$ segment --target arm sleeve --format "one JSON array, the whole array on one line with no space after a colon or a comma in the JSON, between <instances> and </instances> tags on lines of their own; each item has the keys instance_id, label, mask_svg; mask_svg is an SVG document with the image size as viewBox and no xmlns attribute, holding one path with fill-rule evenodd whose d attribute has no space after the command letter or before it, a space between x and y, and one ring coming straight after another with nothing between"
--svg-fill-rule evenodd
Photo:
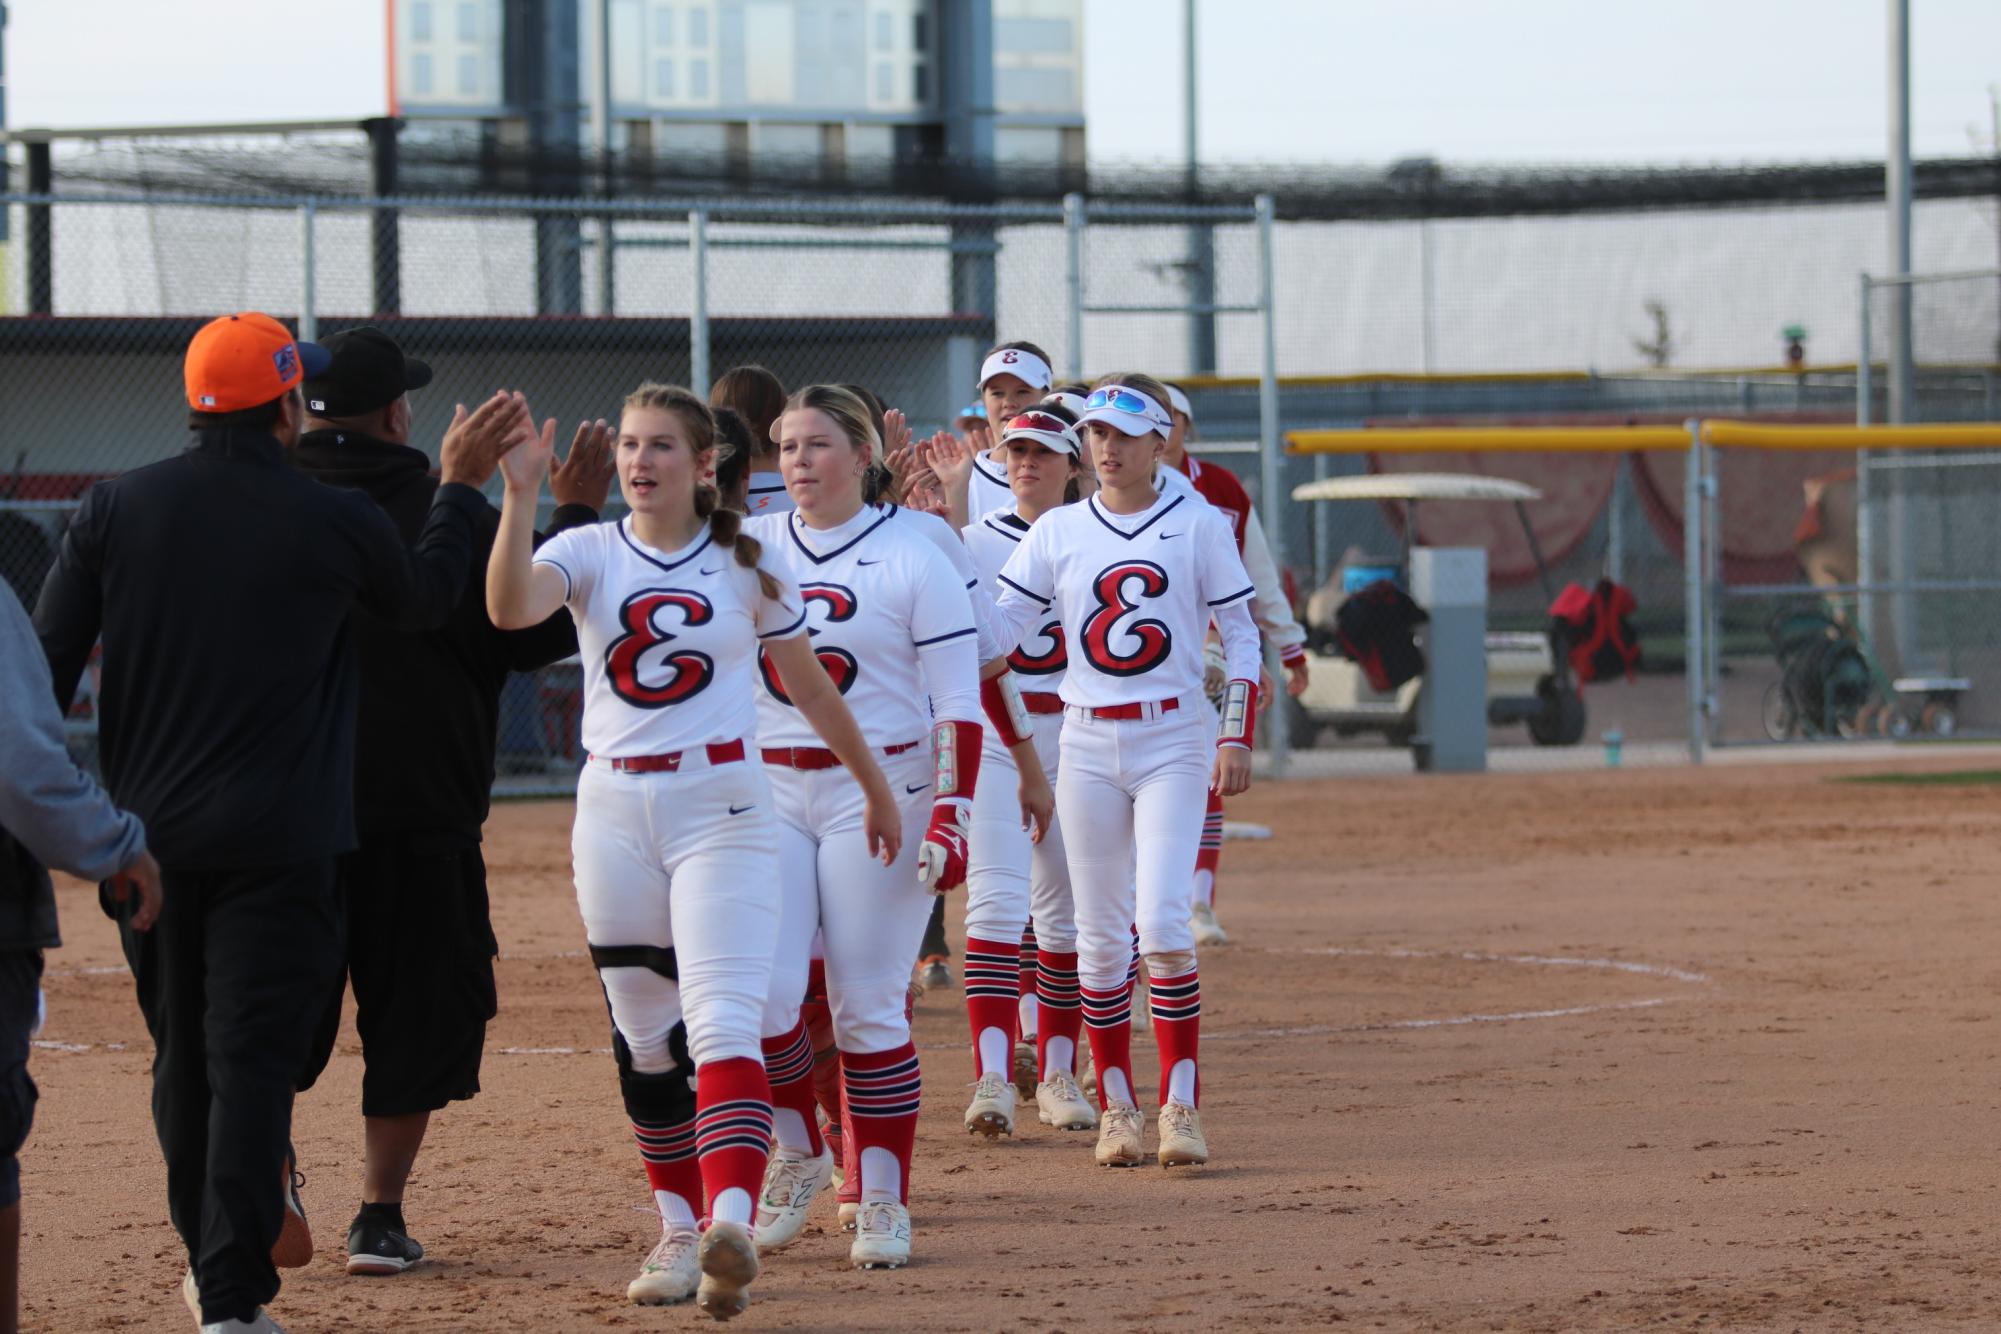
<instances>
[{"instance_id":1,"label":"arm sleeve","mask_svg":"<svg viewBox=\"0 0 2001 1334\"><path fill-rule=\"evenodd\" d=\"M590 542L586 535L591 530L575 528L554 533L538 543L531 558L531 565L548 565L564 576L566 604L573 610L581 609L587 601L599 571L602 544Z\"/></svg>"},{"instance_id":2,"label":"arm sleeve","mask_svg":"<svg viewBox=\"0 0 2001 1334\"><path fill-rule=\"evenodd\" d=\"M52 696L59 712L65 712L76 697L77 688L101 629L101 595L98 527L108 494L101 484L91 489L65 532L58 549L56 561L47 575L35 610L34 625L48 669Z\"/></svg>"},{"instance_id":3,"label":"arm sleeve","mask_svg":"<svg viewBox=\"0 0 2001 1334\"><path fill-rule=\"evenodd\" d=\"M8 759L0 768L0 826L13 835L42 863L92 880L106 880L145 850L144 830L136 816L118 810L101 787L75 765L64 744L61 711L53 701L50 672L28 616L10 590L0 584L0 750Z\"/></svg>"},{"instance_id":4,"label":"arm sleeve","mask_svg":"<svg viewBox=\"0 0 2001 1334\"><path fill-rule=\"evenodd\" d=\"M1214 617L1227 663L1228 679L1258 683L1262 662L1261 638L1245 601L1237 601L1215 611Z\"/></svg>"},{"instance_id":5,"label":"arm sleeve","mask_svg":"<svg viewBox=\"0 0 2001 1334\"><path fill-rule=\"evenodd\" d=\"M1043 530L1038 524L1016 548L998 575L997 595L989 611L991 633L996 656L1004 656L1016 649L1026 635L1052 609L1054 590L1052 574L1040 536Z\"/></svg>"},{"instance_id":6,"label":"arm sleeve","mask_svg":"<svg viewBox=\"0 0 2001 1334\"><path fill-rule=\"evenodd\" d=\"M479 512L490 507L479 491L456 482L440 485L414 548L406 548L392 521L375 503L356 493L353 514L364 567L357 598L361 605L397 629L407 631L435 629L449 618L464 592L472 560L474 526Z\"/></svg>"},{"instance_id":7,"label":"arm sleeve","mask_svg":"<svg viewBox=\"0 0 2001 1334\"><path fill-rule=\"evenodd\" d=\"M1290 662L1304 654L1305 632L1294 618L1284 592L1283 582L1272 558L1260 519L1253 506L1246 519L1242 560L1255 590L1251 608L1252 619L1284 660Z\"/></svg>"},{"instance_id":8,"label":"arm sleeve","mask_svg":"<svg viewBox=\"0 0 2001 1334\"><path fill-rule=\"evenodd\" d=\"M575 618L565 609L560 609L539 624L519 630L502 632L507 667L516 671L530 671L561 661L577 652L578 645ZM534 544L538 551L566 530L596 523L597 514L587 506L574 504L557 508L548 536L535 534ZM485 559L481 559L473 573L483 587ZM489 557L491 552L492 536L490 530L483 539Z\"/></svg>"},{"instance_id":9,"label":"arm sleeve","mask_svg":"<svg viewBox=\"0 0 2001 1334\"><path fill-rule=\"evenodd\" d=\"M979 701L977 638L970 596L948 562L922 558L921 552L910 620L912 643L917 648L935 722L953 721L980 724L983 717Z\"/></svg>"}]
</instances>

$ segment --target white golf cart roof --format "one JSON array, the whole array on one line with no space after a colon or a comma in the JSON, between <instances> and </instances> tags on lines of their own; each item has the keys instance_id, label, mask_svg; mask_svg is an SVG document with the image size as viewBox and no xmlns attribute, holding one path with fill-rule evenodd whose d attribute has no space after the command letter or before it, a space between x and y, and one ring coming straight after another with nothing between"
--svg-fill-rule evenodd
<instances>
[{"instance_id":1,"label":"white golf cart roof","mask_svg":"<svg viewBox=\"0 0 2001 1334\"><path fill-rule=\"evenodd\" d=\"M1329 478L1299 485L1290 493L1295 501L1486 501L1519 502L1542 499L1540 489L1511 479L1472 474L1428 473L1384 473Z\"/></svg>"}]
</instances>

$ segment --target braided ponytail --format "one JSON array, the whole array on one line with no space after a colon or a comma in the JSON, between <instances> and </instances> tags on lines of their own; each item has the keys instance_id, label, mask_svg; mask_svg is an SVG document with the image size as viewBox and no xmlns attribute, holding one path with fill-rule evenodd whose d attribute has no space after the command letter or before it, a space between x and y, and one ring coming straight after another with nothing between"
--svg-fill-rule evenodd
<instances>
[{"instance_id":1,"label":"braided ponytail","mask_svg":"<svg viewBox=\"0 0 2001 1334\"><path fill-rule=\"evenodd\" d=\"M757 540L740 533L742 515L721 505L717 488L705 482L697 482L692 503L697 517L707 519L711 537L716 545L733 550L737 564L755 570L763 596L774 601L782 595L781 585L758 564L763 548ZM629 394L624 405L627 409L654 409L672 412L687 426L695 454L711 451L717 446L717 420L709 405L687 388L648 382Z\"/></svg>"}]
</instances>

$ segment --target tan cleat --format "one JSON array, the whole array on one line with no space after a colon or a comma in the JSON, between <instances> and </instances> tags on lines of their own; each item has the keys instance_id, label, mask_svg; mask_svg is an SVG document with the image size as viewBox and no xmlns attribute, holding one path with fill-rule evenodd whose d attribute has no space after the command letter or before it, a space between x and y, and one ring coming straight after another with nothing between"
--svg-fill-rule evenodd
<instances>
[{"instance_id":1,"label":"tan cleat","mask_svg":"<svg viewBox=\"0 0 2001 1334\"><path fill-rule=\"evenodd\" d=\"M1035 1093L1040 1123L1064 1130L1089 1130L1097 1128L1099 1119L1096 1109L1085 1096L1072 1076L1062 1071L1058 1071L1038 1085Z\"/></svg>"},{"instance_id":2,"label":"tan cleat","mask_svg":"<svg viewBox=\"0 0 2001 1334\"><path fill-rule=\"evenodd\" d=\"M1170 1101L1162 1105L1158 1118L1158 1142L1157 1159L1162 1167L1205 1164L1210 1159L1198 1109L1186 1104Z\"/></svg>"},{"instance_id":3,"label":"tan cleat","mask_svg":"<svg viewBox=\"0 0 2001 1334\"><path fill-rule=\"evenodd\" d=\"M750 1229L739 1223L720 1221L711 1223L702 1236L698 1249L698 1262L702 1274L696 1296L698 1307L717 1321L726 1321L743 1312L749 1304L749 1286L761 1271Z\"/></svg>"},{"instance_id":4,"label":"tan cleat","mask_svg":"<svg viewBox=\"0 0 2001 1334\"><path fill-rule=\"evenodd\" d=\"M964 1124L968 1133L982 1135L990 1139L1013 1135L1017 1091L1009 1080L996 1072L981 1077L974 1087L974 1096L965 1113Z\"/></svg>"},{"instance_id":5,"label":"tan cleat","mask_svg":"<svg viewBox=\"0 0 2001 1334\"><path fill-rule=\"evenodd\" d=\"M847 1232L852 1232L856 1230L860 1206L857 1202L847 1201L839 1203L837 1210L837 1220L840 1230Z\"/></svg>"},{"instance_id":6,"label":"tan cleat","mask_svg":"<svg viewBox=\"0 0 2001 1334\"><path fill-rule=\"evenodd\" d=\"M1033 1037L1026 1037L1016 1043L1013 1055L1012 1078L1018 1101L1025 1102L1035 1097L1039 1075L1037 1045Z\"/></svg>"},{"instance_id":7,"label":"tan cleat","mask_svg":"<svg viewBox=\"0 0 2001 1334\"><path fill-rule=\"evenodd\" d=\"M642 1305L665 1305L685 1300L694 1294L702 1276L697 1253L699 1238L693 1230L673 1230L665 1233L643 1264L640 1273L627 1287L628 1301Z\"/></svg>"},{"instance_id":8,"label":"tan cleat","mask_svg":"<svg viewBox=\"0 0 2001 1334\"><path fill-rule=\"evenodd\" d=\"M1217 920L1213 905L1197 902L1191 911L1190 925L1197 946L1219 946L1229 943L1229 937Z\"/></svg>"},{"instance_id":9,"label":"tan cleat","mask_svg":"<svg viewBox=\"0 0 2001 1334\"><path fill-rule=\"evenodd\" d=\"M1099 1137L1095 1150L1095 1161L1101 1167L1129 1167L1141 1165L1143 1158L1143 1118L1137 1106L1125 1103L1115 1103L1105 1109L1099 1119Z\"/></svg>"}]
</instances>

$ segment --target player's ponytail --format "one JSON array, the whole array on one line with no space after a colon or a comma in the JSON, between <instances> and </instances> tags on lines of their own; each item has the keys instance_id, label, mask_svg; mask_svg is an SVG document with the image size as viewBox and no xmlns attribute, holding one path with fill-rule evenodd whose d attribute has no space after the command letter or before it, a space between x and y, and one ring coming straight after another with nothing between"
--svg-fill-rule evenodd
<instances>
[{"instance_id":1,"label":"player's ponytail","mask_svg":"<svg viewBox=\"0 0 2001 1334\"><path fill-rule=\"evenodd\" d=\"M697 456L713 451L717 445L717 420L708 403L684 387L648 382L629 394L624 405L627 410L644 409L667 411L678 417L687 429L692 451ZM777 582L757 564L761 555L761 543L740 533L741 515L721 505L717 487L699 479L694 488L693 506L696 516L707 520L714 544L732 550L738 563L757 572L761 590L767 598L777 598L782 592Z\"/></svg>"}]
</instances>

